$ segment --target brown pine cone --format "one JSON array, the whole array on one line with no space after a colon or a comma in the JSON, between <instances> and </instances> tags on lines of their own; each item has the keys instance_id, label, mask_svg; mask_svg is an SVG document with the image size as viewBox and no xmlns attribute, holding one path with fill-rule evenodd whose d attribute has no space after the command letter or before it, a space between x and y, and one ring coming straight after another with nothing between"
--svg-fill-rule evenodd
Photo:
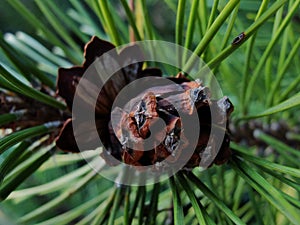
<instances>
[{"instance_id":1,"label":"brown pine cone","mask_svg":"<svg viewBox=\"0 0 300 225\"><path fill-rule=\"evenodd\" d=\"M229 148L228 119L234 107L226 96L219 100L211 99L209 88L204 86L200 81L190 81L181 72L175 77L162 78L162 73L159 69L151 68L143 69L143 63L137 62L125 67L109 78L98 95L95 107L95 119L98 135L89 134L89 128L85 121L81 121L80 130L82 134L80 140L76 140L73 132L72 121L77 120L76 115L66 121L57 139L56 145L64 151L77 152L85 150L98 148L96 139L100 138L104 146L101 156L105 159L108 164L113 165L123 162L133 166L143 166L156 165L163 162L174 163L182 162L182 168L193 168L199 166L209 166L214 163L219 165L225 163L232 154ZM97 82L82 78L84 73L94 60L110 50L114 52L114 45L94 37L85 48L85 56L86 60L82 66L59 70L58 83L58 94L65 99L70 110L72 110L72 104L77 86L79 81L85 84L81 95L89 96L91 92L95 91ZM147 78L150 82L168 78L170 84L156 85L141 91L137 96L129 98L124 105L113 105L118 95L125 86L140 78ZM196 115L198 119L192 126L198 126L200 132L195 141L189 139L188 131L192 131L193 127L189 127L183 122ZM119 58L131 58L130 49L136 46L131 46L122 50L119 54L115 51L114 55L120 65L124 64ZM87 97L82 97L80 107L89 110L91 106ZM187 150L190 146L195 146L189 158L186 160ZM80 151L75 141L80 141L85 148ZM166 126L160 126L162 121ZM217 142L221 143L218 147ZM124 98L129 96L120 96Z\"/></svg>"}]
</instances>

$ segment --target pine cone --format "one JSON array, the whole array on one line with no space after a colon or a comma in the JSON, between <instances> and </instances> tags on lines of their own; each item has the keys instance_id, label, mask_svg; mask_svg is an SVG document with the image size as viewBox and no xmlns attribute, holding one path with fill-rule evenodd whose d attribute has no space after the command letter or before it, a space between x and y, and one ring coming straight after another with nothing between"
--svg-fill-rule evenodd
<instances>
[{"instance_id":1,"label":"pine cone","mask_svg":"<svg viewBox=\"0 0 300 225\"><path fill-rule=\"evenodd\" d=\"M182 168L188 169L203 165L210 166L214 163L219 165L225 163L232 154L229 148L228 119L234 107L227 97L217 100L211 99L209 88L204 86L199 80L191 81L181 73L174 77L162 78L162 73L159 69L153 68L142 69L143 63L137 62L124 67L113 75L104 85L97 98L95 109L95 119L98 135L89 135L89 127L85 121L81 121L80 140L85 148L80 150L94 149L98 147L96 139L100 137L104 149L101 155L109 165L115 165L121 162L134 166L143 166L156 165L163 162L174 163L183 162ZM83 74L96 58L108 51L114 51L114 45L94 37L85 48L85 60L83 66L59 70L58 83L58 94L65 99L68 106L71 111L75 92L79 81L85 81L84 91L86 95L96 90L95 86L97 82L89 80L82 80ZM138 95L127 100L125 105L112 105L121 91L128 84L140 78L147 79L151 82L167 78L171 84L153 86L142 91ZM72 122L77 119L73 114L73 118L69 118L65 123L56 142L57 146L64 151L79 152L73 131ZM183 117L187 119L198 114L197 124L200 128L200 133L197 137L196 143L192 143L187 134L187 129L194 129L186 127ZM131 58L130 51L137 46L131 46L122 50L120 54L114 53L117 62L121 65L125 64L118 58ZM91 106L87 99L83 97L80 106L88 111ZM190 158L186 159L186 149L191 146L195 146ZM212 127L217 127L223 135L212 134ZM159 121L164 121L165 127L159 127ZM214 142L222 142L220 149Z\"/></svg>"}]
</instances>

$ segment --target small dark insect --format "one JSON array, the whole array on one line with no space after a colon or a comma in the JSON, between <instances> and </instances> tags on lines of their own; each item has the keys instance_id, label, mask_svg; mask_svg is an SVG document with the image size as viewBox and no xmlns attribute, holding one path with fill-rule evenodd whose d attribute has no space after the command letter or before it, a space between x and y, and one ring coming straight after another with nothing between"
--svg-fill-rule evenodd
<instances>
[{"instance_id":1,"label":"small dark insect","mask_svg":"<svg viewBox=\"0 0 300 225\"><path fill-rule=\"evenodd\" d=\"M239 44L244 40L245 36L246 36L244 32L240 33L237 37L234 38L231 44L234 45L238 45Z\"/></svg>"}]
</instances>

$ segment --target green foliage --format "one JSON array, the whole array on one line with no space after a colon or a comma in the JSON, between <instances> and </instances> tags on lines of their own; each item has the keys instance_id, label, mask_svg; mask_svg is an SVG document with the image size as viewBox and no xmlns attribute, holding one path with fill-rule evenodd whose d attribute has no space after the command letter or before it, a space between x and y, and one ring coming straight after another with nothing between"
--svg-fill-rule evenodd
<instances>
[{"instance_id":1,"label":"green foliage","mask_svg":"<svg viewBox=\"0 0 300 225\"><path fill-rule=\"evenodd\" d=\"M30 1L33 7L18 0L5 0L5 6L13 17L1 24L0 45L0 91L1 95L0 122L1 127L0 154L0 224L14 223L29 224L224 224L300 224L300 170L299 131L295 128L299 125L300 85L299 50L300 46L299 9L300 0L255 1L219 0L138 1L134 0L134 11L128 1L87 0L49 1L38 0ZM166 181L148 186L132 187L116 186L97 174L79 155L65 154L56 149L53 134L58 132L59 123L50 120L40 125L31 125L20 130L17 126L23 115L29 108L15 109L5 112L4 107L14 96L22 96L39 102L61 112L67 108L54 94L58 68L81 64L83 60L83 47L93 34L118 46L134 40L158 39L178 43L191 50L202 58L213 71L220 83L224 93L234 101L235 109L231 123L233 140L231 147L234 157L225 165L212 167L206 170L198 168L188 172L180 172ZM10 20L22 21L24 31L19 27L11 34L4 27L10 25ZM193 58L180 59L184 68L192 66ZM231 44L232 40L243 32L246 36L237 44ZM284 129L279 126L281 119L286 124ZM274 134L273 124L280 127ZM99 153L90 154L91 159ZM96 165L100 169L105 165ZM263 125L256 126L257 121Z\"/></svg>"}]
</instances>

